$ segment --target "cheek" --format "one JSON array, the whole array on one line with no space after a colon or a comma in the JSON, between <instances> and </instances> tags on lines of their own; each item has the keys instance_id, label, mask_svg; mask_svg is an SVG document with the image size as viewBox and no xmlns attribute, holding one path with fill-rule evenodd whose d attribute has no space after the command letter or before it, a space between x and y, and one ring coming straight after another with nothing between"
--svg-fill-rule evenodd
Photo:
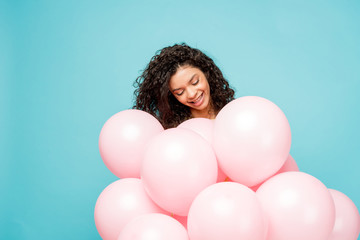
<instances>
[{"instance_id":1,"label":"cheek","mask_svg":"<svg viewBox=\"0 0 360 240\"><path fill-rule=\"evenodd\" d=\"M181 103L185 104L186 101L184 96L183 95L181 96L175 96L176 99Z\"/></svg>"},{"instance_id":2,"label":"cheek","mask_svg":"<svg viewBox=\"0 0 360 240\"><path fill-rule=\"evenodd\" d=\"M187 99L184 97L183 96L180 100L180 102L184 104L185 106L187 103Z\"/></svg>"},{"instance_id":3,"label":"cheek","mask_svg":"<svg viewBox=\"0 0 360 240\"><path fill-rule=\"evenodd\" d=\"M203 90L209 94L210 94L210 88L208 83L204 83L201 87Z\"/></svg>"}]
</instances>

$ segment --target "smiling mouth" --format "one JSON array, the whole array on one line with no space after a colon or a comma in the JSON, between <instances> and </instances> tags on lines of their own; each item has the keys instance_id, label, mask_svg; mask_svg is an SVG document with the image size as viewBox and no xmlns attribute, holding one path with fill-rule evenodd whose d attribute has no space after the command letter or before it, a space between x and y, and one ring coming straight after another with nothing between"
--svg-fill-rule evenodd
<instances>
[{"instance_id":1,"label":"smiling mouth","mask_svg":"<svg viewBox=\"0 0 360 240\"><path fill-rule=\"evenodd\" d=\"M190 103L196 106L198 106L202 104L203 97L204 93L200 93L202 94L194 101L191 101Z\"/></svg>"}]
</instances>

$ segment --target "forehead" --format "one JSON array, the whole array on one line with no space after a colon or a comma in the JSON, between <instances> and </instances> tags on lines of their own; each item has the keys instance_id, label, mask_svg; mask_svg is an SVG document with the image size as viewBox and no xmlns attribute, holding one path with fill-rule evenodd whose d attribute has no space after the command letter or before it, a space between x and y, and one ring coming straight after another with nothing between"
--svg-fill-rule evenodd
<instances>
[{"instance_id":1,"label":"forehead","mask_svg":"<svg viewBox=\"0 0 360 240\"><path fill-rule=\"evenodd\" d=\"M199 69L195 67L189 66L181 66L183 67L179 67L175 74L171 77L169 83L170 87L175 88L178 86L180 86L186 84L190 81L191 81L193 77L198 76L204 76L204 73Z\"/></svg>"}]
</instances>

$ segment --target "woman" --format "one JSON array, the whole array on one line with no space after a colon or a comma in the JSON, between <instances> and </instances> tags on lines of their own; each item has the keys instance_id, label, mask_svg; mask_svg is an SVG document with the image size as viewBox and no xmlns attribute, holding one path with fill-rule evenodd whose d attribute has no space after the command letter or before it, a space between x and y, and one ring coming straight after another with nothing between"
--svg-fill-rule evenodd
<instances>
[{"instance_id":1,"label":"woman","mask_svg":"<svg viewBox=\"0 0 360 240\"><path fill-rule=\"evenodd\" d=\"M215 64L213 60L197 49L189 47L185 44L175 44L174 46L166 47L156 53L141 75L137 78L134 84L136 88L135 92L136 102L133 108L145 111L156 117L164 127L165 129L175 127L184 121L191 118L200 117L214 119L219 111L229 102L234 99L234 90L230 88L228 83L224 78L220 70Z\"/></svg>"}]
</instances>

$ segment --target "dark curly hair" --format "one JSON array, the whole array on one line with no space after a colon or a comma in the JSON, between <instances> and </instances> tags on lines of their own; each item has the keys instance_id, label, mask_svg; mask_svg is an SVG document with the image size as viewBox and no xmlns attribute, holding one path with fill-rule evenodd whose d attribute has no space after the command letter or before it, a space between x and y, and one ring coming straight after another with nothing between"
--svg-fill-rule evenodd
<instances>
[{"instance_id":1,"label":"dark curly hair","mask_svg":"<svg viewBox=\"0 0 360 240\"><path fill-rule=\"evenodd\" d=\"M136 99L133 108L145 111L151 114L158 119L165 129L175 127L184 121L192 117L189 107L182 104L175 98L169 89L169 80L181 66L190 66L195 67L201 70L207 78L210 88L211 105L216 114L229 102L234 99L234 90L230 88L229 84L225 79L219 68L215 65L214 61L198 49L190 47L184 43L181 44L175 44L174 46L166 47L156 52L142 74L137 78L134 84L135 89L134 94Z\"/></svg>"}]
</instances>

